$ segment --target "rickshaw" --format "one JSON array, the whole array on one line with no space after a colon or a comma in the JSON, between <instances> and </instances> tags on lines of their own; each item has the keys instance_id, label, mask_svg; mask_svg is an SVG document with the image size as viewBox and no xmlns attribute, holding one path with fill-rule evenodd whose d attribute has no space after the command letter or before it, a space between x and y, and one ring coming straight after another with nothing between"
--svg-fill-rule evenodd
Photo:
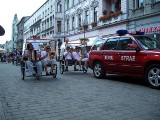
<instances>
[{"instance_id":1,"label":"rickshaw","mask_svg":"<svg viewBox=\"0 0 160 120\"><path fill-rule=\"evenodd\" d=\"M84 53L88 50L86 48L87 46L80 44L82 43L77 43L69 42L68 43L64 43L64 46L62 43L63 49L61 46L61 54L60 52L61 56L60 54L59 67L60 72L62 75L65 71L66 73L65 69L66 65L65 66L65 61L64 54L63 56L66 46L70 46L68 47L73 48L76 46L80 47L81 49L81 57L83 58L82 52L83 53ZM84 66L84 62L82 61L81 60L82 69L83 73L87 73L88 69L87 70ZM74 65L74 61L68 61L68 66L73 66ZM77 65L79 65L78 63Z\"/></svg>"},{"instance_id":2,"label":"rickshaw","mask_svg":"<svg viewBox=\"0 0 160 120\"><path fill-rule=\"evenodd\" d=\"M33 43L31 44L36 43L38 43L40 45L47 44L51 43L49 42L54 40L50 39L46 39L32 38L28 38L30 39L25 39L23 45L22 57L21 62L21 68L20 66L21 70L21 75L23 80L25 80L27 76L28 77L33 77L35 76L30 76L29 73L28 68L26 64L26 60L23 56L24 53L26 49L26 47L28 43ZM52 78L56 78L57 74L57 64L55 64L55 66L52 72L54 74L46 75L44 73L44 71L42 71L42 76L52 76L54 77ZM37 74L37 69L35 65L35 63L33 63L33 68ZM51 67L51 66L49 63L47 66ZM50 55L53 55L53 52L51 52ZM37 50L40 52L41 52L41 49ZM52 51L52 47L51 45L51 49ZM42 68L43 70L43 65ZM36 51L35 49L34 51Z\"/></svg>"}]
</instances>

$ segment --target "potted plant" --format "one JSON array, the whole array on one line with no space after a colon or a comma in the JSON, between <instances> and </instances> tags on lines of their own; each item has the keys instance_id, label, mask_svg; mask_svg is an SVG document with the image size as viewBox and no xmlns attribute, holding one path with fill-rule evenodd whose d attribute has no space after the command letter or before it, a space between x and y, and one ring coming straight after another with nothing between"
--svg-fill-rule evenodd
<instances>
[{"instance_id":1,"label":"potted plant","mask_svg":"<svg viewBox=\"0 0 160 120\"><path fill-rule=\"evenodd\" d=\"M105 16L101 16L99 19L100 23L102 21L106 21L106 17Z\"/></svg>"},{"instance_id":2,"label":"potted plant","mask_svg":"<svg viewBox=\"0 0 160 120\"><path fill-rule=\"evenodd\" d=\"M117 17L121 14L119 12L115 12L110 15L113 17Z\"/></svg>"},{"instance_id":3,"label":"potted plant","mask_svg":"<svg viewBox=\"0 0 160 120\"><path fill-rule=\"evenodd\" d=\"M86 30L88 27L88 25L84 25L82 26L83 30Z\"/></svg>"},{"instance_id":4,"label":"potted plant","mask_svg":"<svg viewBox=\"0 0 160 120\"><path fill-rule=\"evenodd\" d=\"M80 42L81 44L85 44L90 40L87 38L80 38Z\"/></svg>"},{"instance_id":5,"label":"potted plant","mask_svg":"<svg viewBox=\"0 0 160 120\"><path fill-rule=\"evenodd\" d=\"M105 20L110 20L112 18L111 14L107 14L105 17Z\"/></svg>"},{"instance_id":6,"label":"potted plant","mask_svg":"<svg viewBox=\"0 0 160 120\"><path fill-rule=\"evenodd\" d=\"M103 10L102 13L103 15L107 15L107 10Z\"/></svg>"},{"instance_id":7,"label":"potted plant","mask_svg":"<svg viewBox=\"0 0 160 120\"><path fill-rule=\"evenodd\" d=\"M97 26L97 22L92 22L91 25L92 27L96 27Z\"/></svg>"}]
</instances>

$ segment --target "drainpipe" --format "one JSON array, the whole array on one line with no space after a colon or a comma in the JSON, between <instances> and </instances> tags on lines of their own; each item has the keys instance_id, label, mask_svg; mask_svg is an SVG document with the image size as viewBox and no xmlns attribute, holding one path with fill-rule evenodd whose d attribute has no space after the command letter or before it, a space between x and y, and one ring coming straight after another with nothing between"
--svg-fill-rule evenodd
<instances>
[{"instance_id":1,"label":"drainpipe","mask_svg":"<svg viewBox=\"0 0 160 120\"><path fill-rule=\"evenodd\" d=\"M130 1L126 0L126 16L127 22L126 26L127 30L129 30L129 26L128 28L129 24L129 2Z\"/></svg>"}]
</instances>

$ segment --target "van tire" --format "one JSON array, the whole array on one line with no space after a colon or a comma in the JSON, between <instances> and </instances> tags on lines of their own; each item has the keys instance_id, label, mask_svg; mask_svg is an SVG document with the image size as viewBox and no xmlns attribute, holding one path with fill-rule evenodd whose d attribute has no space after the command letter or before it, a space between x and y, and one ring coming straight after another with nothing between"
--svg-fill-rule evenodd
<instances>
[{"instance_id":1,"label":"van tire","mask_svg":"<svg viewBox=\"0 0 160 120\"><path fill-rule=\"evenodd\" d=\"M154 65L150 65L145 72L145 79L149 86L154 89L160 89L160 65L158 64L152 64Z\"/></svg>"},{"instance_id":2,"label":"van tire","mask_svg":"<svg viewBox=\"0 0 160 120\"><path fill-rule=\"evenodd\" d=\"M100 79L105 78L106 74L102 63L100 62L95 62L93 66L93 73L95 77Z\"/></svg>"}]
</instances>

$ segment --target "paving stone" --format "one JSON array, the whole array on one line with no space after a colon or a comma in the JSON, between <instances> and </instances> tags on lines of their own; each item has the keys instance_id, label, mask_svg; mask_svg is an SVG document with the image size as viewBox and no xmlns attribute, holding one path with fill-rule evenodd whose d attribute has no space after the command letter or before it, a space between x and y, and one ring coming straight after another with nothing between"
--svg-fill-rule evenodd
<instances>
[{"instance_id":1,"label":"paving stone","mask_svg":"<svg viewBox=\"0 0 160 120\"><path fill-rule=\"evenodd\" d=\"M111 76L104 79L98 79L94 78L91 70L85 74L79 71L78 72L70 71L63 74L58 73L56 80L51 76L43 77L38 81L31 77L26 80L21 80L20 73L20 66L15 66L11 64L4 64L0 63L0 117L3 112L4 119L1 116L0 120L152 120L160 120L160 97L159 90L152 89L144 84L138 82L136 83L121 81L121 79L126 79L122 77L113 77ZM127 78L126 81L130 81Z\"/></svg>"}]
</instances>

